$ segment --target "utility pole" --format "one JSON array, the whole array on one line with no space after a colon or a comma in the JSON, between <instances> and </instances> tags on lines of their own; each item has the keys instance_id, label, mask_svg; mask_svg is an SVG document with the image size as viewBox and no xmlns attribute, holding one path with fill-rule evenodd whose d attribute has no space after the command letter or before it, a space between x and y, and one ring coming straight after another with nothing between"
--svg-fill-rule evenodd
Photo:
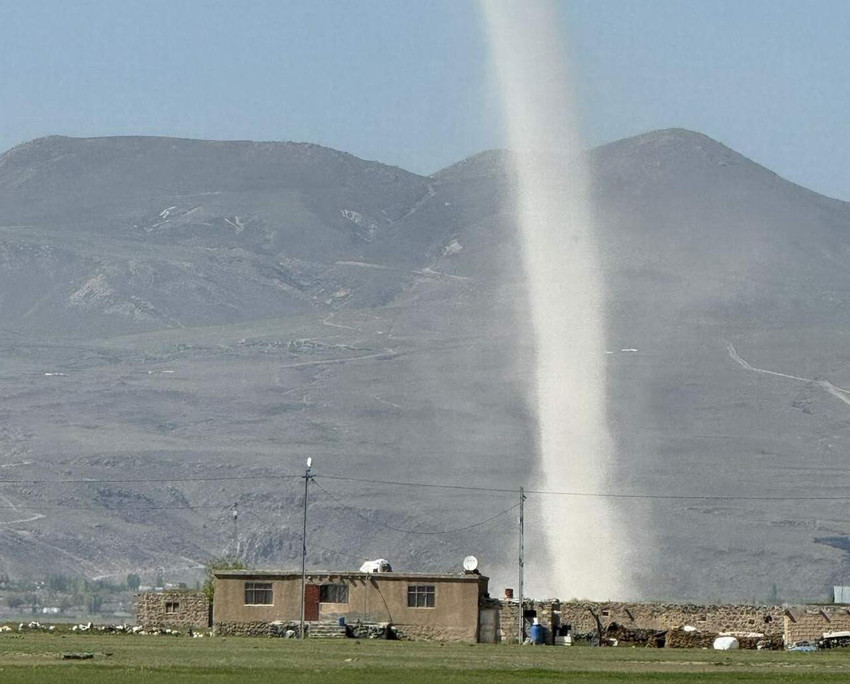
<instances>
[{"instance_id":1,"label":"utility pole","mask_svg":"<svg viewBox=\"0 0 850 684\"><path fill-rule=\"evenodd\" d=\"M238 504L234 503L231 511L233 523L233 537L234 557L238 559L240 554L239 544L238 537Z\"/></svg>"},{"instance_id":2,"label":"utility pole","mask_svg":"<svg viewBox=\"0 0 850 684\"><path fill-rule=\"evenodd\" d=\"M303 518L302 539L302 567L301 590L300 638L303 640L305 636L305 604L306 582L306 558L307 548L306 543L307 521L308 489L309 483L312 478L311 470L312 458L308 457L304 479L305 479Z\"/></svg>"},{"instance_id":3,"label":"utility pole","mask_svg":"<svg viewBox=\"0 0 850 684\"><path fill-rule=\"evenodd\" d=\"M518 644L524 643L524 603L523 599L524 581L524 503L526 499L524 492L524 488L520 486L519 523L519 586L518 590L519 596L519 607Z\"/></svg>"}]
</instances>

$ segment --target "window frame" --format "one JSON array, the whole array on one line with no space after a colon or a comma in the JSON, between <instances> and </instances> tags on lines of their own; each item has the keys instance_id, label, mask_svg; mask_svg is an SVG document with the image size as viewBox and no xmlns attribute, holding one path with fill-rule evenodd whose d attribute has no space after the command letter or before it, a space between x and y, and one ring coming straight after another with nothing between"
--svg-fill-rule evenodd
<instances>
[{"instance_id":1,"label":"window frame","mask_svg":"<svg viewBox=\"0 0 850 684\"><path fill-rule=\"evenodd\" d=\"M166 615L173 615L179 613L180 609L180 601L165 601L164 607L164 611Z\"/></svg>"},{"instance_id":2,"label":"window frame","mask_svg":"<svg viewBox=\"0 0 850 684\"><path fill-rule=\"evenodd\" d=\"M244 581L244 605L249 606L265 606L274 605L274 591L273 582ZM257 602L256 600L261 594L269 599L268 601ZM253 601L249 601L249 595L252 600Z\"/></svg>"},{"instance_id":3,"label":"window frame","mask_svg":"<svg viewBox=\"0 0 850 684\"><path fill-rule=\"evenodd\" d=\"M328 583L320 585L319 603L343 604L348 604L350 601L349 585L345 583ZM344 594L344 600L327 600L326 591L328 590L333 590ZM340 598L338 595L334 598Z\"/></svg>"},{"instance_id":4,"label":"window frame","mask_svg":"<svg viewBox=\"0 0 850 684\"><path fill-rule=\"evenodd\" d=\"M437 585L433 584L409 584L407 590L407 607L414 609L431 609L436 608Z\"/></svg>"}]
</instances>

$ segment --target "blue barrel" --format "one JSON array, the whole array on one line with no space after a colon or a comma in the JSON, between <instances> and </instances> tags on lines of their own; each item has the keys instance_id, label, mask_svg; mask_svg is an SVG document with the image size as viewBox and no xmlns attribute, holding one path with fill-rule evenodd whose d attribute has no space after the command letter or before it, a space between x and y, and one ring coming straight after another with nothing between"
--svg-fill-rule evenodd
<instances>
[{"instance_id":1,"label":"blue barrel","mask_svg":"<svg viewBox=\"0 0 850 684\"><path fill-rule=\"evenodd\" d=\"M538 624L533 624L530 628L530 637L532 644L538 645L543 643L543 629L542 625Z\"/></svg>"}]
</instances>

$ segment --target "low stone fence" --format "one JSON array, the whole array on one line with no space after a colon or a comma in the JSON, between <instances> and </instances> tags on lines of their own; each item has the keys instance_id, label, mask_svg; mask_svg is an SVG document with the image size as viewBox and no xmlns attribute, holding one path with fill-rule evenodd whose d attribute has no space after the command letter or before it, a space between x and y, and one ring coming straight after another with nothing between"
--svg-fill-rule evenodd
<instances>
[{"instance_id":1,"label":"low stone fence","mask_svg":"<svg viewBox=\"0 0 850 684\"><path fill-rule=\"evenodd\" d=\"M573 633L579 635L596 635L600 624L603 630L609 624L614 622L625 627L661 631L683 627L687 625L695 627L699 632L715 633L726 632L755 632L767 635L783 633L784 607L775 605L718 604L700 605L696 604L601 602L561 602L559 608L560 625L570 625Z\"/></svg>"},{"instance_id":2,"label":"low stone fence","mask_svg":"<svg viewBox=\"0 0 850 684\"><path fill-rule=\"evenodd\" d=\"M666 632L666 648L712 648L715 640L720 634L716 633L695 631L688 631L681 629L673 629ZM784 640L782 634L776 634L768 636L752 636L740 634L734 636L738 641L741 649L781 650L784 646Z\"/></svg>"},{"instance_id":3,"label":"low stone fence","mask_svg":"<svg viewBox=\"0 0 850 684\"><path fill-rule=\"evenodd\" d=\"M427 631L421 632L414 629L414 634L409 634L407 627L403 630L389 623L363 623L359 621L342 626L335 622L309 622L304 625L307 638L313 637L328 638L347 637L359 639L374 639L397 640L438 638ZM215 633L220 636L271 637L277 638L298 637L300 630L300 621L281 621L269 622L258 621L254 622L224 622L215 624Z\"/></svg>"},{"instance_id":4,"label":"low stone fence","mask_svg":"<svg viewBox=\"0 0 850 684\"><path fill-rule=\"evenodd\" d=\"M700 605L696 604L605 602L576 601L562 602L556 599L539 601L525 599L522 608L529 629L532 614L544 628L544 642L551 644L554 636L570 632L574 639L590 641L594 643L610 643L615 639L618 643L656 647L676 647L692 643L710 647L718 634L727 632L764 635L753 638L752 648L760 640L772 645L777 638L781 641L784 630L783 618L785 610L782 606L770 605L723 604ZM499 604L502 643L516 643L517 639L520 604L515 599L502 599ZM694 630L681 630L686 626L693 626Z\"/></svg>"},{"instance_id":5,"label":"low stone fence","mask_svg":"<svg viewBox=\"0 0 850 684\"><path fill-rule=\"evenodd\" d=\"M285 637L287 631L294 631L297 636L299 629L299 622L277 622L253 621L251 622L218 622L215 626L215 634L221 636L271 637Z\"/></svg>"},{"instance_id":6,"label":"low stone fence","mask_svg":"<svg viewBox=\"0 0 850 684\"><path fill-rule=\"evenodd\" d=\"M667 631L659 631L651 629L633 628L628 628L613 622L607 625L603 632L603 639L608 643L616 642L619 646L633 646L653 648L664 648L667 644Z\"/></svg>"}]
</instances>

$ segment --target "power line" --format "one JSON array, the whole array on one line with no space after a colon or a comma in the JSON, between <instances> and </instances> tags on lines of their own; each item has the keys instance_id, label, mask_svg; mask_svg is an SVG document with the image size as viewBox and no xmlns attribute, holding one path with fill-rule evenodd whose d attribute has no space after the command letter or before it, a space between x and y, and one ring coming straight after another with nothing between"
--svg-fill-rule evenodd
<instances>
[{"instance_id":1,"label":"power line","mask_svg":"<svg viewBox=\"0 0 850 684\"><path fill-rule=\"evenodd\" d=\"M311 547L319 548L325 551L331 552L361 560L367 560L366 556L359 556L343 552L336 549L332 549L312 542ZM262 524L273 528L276 524L271 522L267 519L258 515L253 511L248 511L254 518Z\"/></svg>"},{"instance_id":2,"label":"power line","mask_svg":"<svg viewBox=\"0 0 850 684\"><path fill-rule=\"evenodd\" d=\"M652 494L605 492L591 492L531 489L525 489L526 495L561 496L584 498L631 499L644 500L716 500L739 501L845 501L850 500L850 494L825 496L787 495L725 495L707 494L697 495L675 494ZM301 475L277 475L265 474L259 475L193 477L147 478L108 478L28 479L0 479L0 484L137 484L180 482L212 482L299 479ZM421 482L386 480L324 474L322 479L362 483L374 485L399 486L494 493L517 494L519 488L501 488Z\"/></svg>"},{"instance_id":3,"label":"power line","mask_svg":"<svg viewBox=\"0 0 850 684\"><path fill-rule=\"evenodd\" d=\"M430 483L399 481L379 480L375 479L329 475L323 474L321 477L328 480L334 480L360 482L364 483L397 486L407 486L427 488L436 488L488 492L515 493L519 490L516 488L496 488L482 487L467 485L454 485L435 483Z\"/></svg>"},{"instance_id":4,"label":"power line","mask_svg":"<svg viewBox=\"0 0 850 684\"><path fill-rule=\"evenodd\" d=\"M526 494L551 495L592 498L637 499L660 500L713 500L748 501L843 501L850 500L850 494L838 496L803 496L781 495L770 496L732 495L668 495L646 494L600 493L539 490L525 490Z\"/></svg>"},{"instance_id":5,"label":"power line","mask_svg":"<svg viewBox=\"0 0 850 684\"><path fill-rule=\"evenodd\" d=\"M833 496L806 496L784 495L763 496L741 495L670 495L605 492L589 492L567 491L535 489L525 489L525 494L597 498L642 499L669 500L733 500L756 501L785 501L789 500L816 501L837 501L850 500L850 494ZM457 485L403 481L377 480L373 479L330 475L322 475L322 479L327 479L393 486L408 486L415 487L516 494L520 488L496 488L467 485Z\"/></svg>"},{"instance_id":6,"label":"power line","mask_svg":"<svg viewBox=\"0 0 850 684\"><path fill-rule=\"evenodd\" d=\"M302 477L295 475L265 475L221 476L195 477L142 478L110 478L106 479L94 478L46 479L0 479L0 484L86 484L147 483L190 482L208 482L250 480L267 480L290 479Z\"/></svg>"},{"instance_id":7,"label":"power line","mask_svg":"<svg viewBox=\"0 0 850 684\"><path fill-rule=\"evenodd\" d=\"M317 544L315 542L311 542L311 547L320 549L329 552L364 562L370 560L370 558L366 556L362 555L351 554Z\"/></svg>"},{"instance_id":8,"label":"power line","mask_svg":"<svg viewBox=\"0 0 850 684\"><path fill-rule=\"evenodd\" d=\"M429 531L407 530L372 520L362 514L357 510L343 502L320 485L314 477L313 483L322 491L336 503L371 525L376 525L394 531L407 534L426 535L441 535L461 532L481 526L519 507L518 503L486 519L461 528L447 530L433 531Z\"/></svg>"},{"instance_id":9,"label":"power line","mask_svg":"<svg viewBox=\"0 0 850 684\"><path fill-rule=\"evenodd\" d=\"M363 561L371 560L372 556L353 554L341 551L337 549L328 547L312 542L310 546L329 552ZM248 511L254 518L264 525L273 527L277 524L272 522L267 518L261 517L254 511ZM359 547L364 540L364 536L360 536L354 543L348 545ZM322 528L311 529L311 534ZM371 537L368 541L374 541ZM262 509L267 511L269 509Z\"/></svg>"},{"instance_id":10,"label":"power line","mask_svg":"<svg viewBox=\"0 0 850 684\"><path fill-rule=\"evenodd\" d=\"M56 504L37 504L24 503L16 505L0 505L0 509L24 511L26 512L42 510L65 510L115 512L128 511L171 510L186 510L219 509L223 511L231 511L232 507L225 504L210 504L162 506L121 506L117 507L99 506L79 506Z\"/></svg>"}]
</instances>

